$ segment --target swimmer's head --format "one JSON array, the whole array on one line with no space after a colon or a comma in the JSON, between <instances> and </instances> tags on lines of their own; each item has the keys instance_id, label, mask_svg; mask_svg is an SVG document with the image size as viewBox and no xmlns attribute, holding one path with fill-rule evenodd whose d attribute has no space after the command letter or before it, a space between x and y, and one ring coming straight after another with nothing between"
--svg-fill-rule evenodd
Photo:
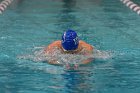
<instances>
[{"instance_id":1,"label":"swimmer's head","mask_svg":"<svg viewBox=\"0 0 140 93\"><path fill-rule=\"evenodd\" d=\"M61 41L62 47L66 50L73 50L77 49L79 44L79 40L76 32L72 30L68 30L65 32L64 33L62 36L62 43Z\"/></svg>"}]
</instances>

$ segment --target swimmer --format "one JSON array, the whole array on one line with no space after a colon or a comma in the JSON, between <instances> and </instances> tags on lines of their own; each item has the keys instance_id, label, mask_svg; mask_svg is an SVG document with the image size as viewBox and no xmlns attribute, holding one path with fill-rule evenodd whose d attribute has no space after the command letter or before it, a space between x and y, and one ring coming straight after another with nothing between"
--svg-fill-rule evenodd
<instances>
[{"instance_id":1,"label":"swimmer","mask_svg":"<svg viewBox=\"0 0 140 93\"><path fill-rule=\"evenodd\" d=\"M67 30L67 31L63 33L62 38L62 40L55 41L46 47L44 51L45 51L46 54L51 54L49 55L56 53L55 51L58 50L56 51L60 51L61 54L75 54L88 56L93 54L93 46L92 46L81 40L80 41L76 32L72 30ZM60 64L57 60L53 59L55 60L48 60L49 65L50 64L58 65L62 65L64 64ZM87 58L89 59L83 60L81 64L87 64L91 62L92 60L92 58Z\"/></svg>"}]
</instances>

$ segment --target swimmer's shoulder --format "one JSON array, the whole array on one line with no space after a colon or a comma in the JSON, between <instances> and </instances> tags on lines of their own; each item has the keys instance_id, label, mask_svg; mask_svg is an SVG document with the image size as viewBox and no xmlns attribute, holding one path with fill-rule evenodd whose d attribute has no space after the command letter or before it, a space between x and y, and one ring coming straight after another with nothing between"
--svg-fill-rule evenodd
<instances>
[{"instance_id":1,"label":"swimmer's shoulder","mask_svg":"<svg viewBox=\"0 0 140 93\"><path fill-rule=\"evenodd\" d=\"M61 44L61 40L56 40L58 41L55 41L51 44Z\"/></svg>"},{"instance_id":2,"label":"swimmer's shoulder","mask_svg":"<svg viewBox=\"0 0 140 93\"><path fill-rule=\"evenodd\" d=\"M82 47L87 49L88 50L93 50L94 47L91 45L81 40L80 39L79 43Z\"/></svg>"},{"instance_id":3,"label":"swimmer's shoulder","mask_svg":"<svg viewBox=\"0 0 140 93\"><path fill-rule=\"evenodd\" d=\"M48 46L49 47L57 46L61 46L61 42L62 41L59 40L55 41Z\"/></svg>"},{"instance_id":4,"label":"swimmer's shoulder","mask_svg":"<svg viewBox=\"0 0 140 93\"><path fill-rule=\"evenodd\" d=\"M62 41L58 40L56 41L55 41L48 45L45 49L46 51L51 50L55 48L60 48L61 46L61 42Z\"/></svg>"}]
</instances>

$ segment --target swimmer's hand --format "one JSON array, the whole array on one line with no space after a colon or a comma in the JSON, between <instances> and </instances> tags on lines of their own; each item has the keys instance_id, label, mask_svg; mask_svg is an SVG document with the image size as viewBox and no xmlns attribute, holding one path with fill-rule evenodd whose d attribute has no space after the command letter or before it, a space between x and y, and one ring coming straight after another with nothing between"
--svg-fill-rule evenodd
<instances>
[{"instance_id":1,"label":"swimmer's hand","mask_svg":"<svg viewBox=\"0 0 140 93\"><path fill-rule=\"evenodd\" d=\"M63 64L58 61L54 60L50 60L52 61L48 61L48 63L54 65L63 66Z\"/></svg>"},{"instance_id":2,"label":"swimmer's hand","mask_svg":"<svg viewBox=\"0 0 140 93\"><path fill-rule=\"evenodd\" d=\"M68 64L66 64L65 67L67 70L78 70L79 65L77 64L72 64L74 65Z\"/></svg>"}]
</instances>

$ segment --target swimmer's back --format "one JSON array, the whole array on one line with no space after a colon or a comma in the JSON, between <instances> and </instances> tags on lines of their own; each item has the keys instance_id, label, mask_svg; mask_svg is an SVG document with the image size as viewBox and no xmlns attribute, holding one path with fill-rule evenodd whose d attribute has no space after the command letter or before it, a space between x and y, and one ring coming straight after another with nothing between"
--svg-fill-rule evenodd
<instances>
[{"instance_id":1,"label":"swimmer's back","mask_svg":"<svg viewBox=\"0 0 140 93\"><path fill-rule=\"evenodd\" d=\"M55 41L48 46L45 50L47 52L48 51L53 52L50 50L57 49L55 48L62 50L61 40L56 40L58 41ZM89 44L88 44L85 42L81 40L79 42L79 47L77 48L81 48L84 49L87 53L92 54L93 50L93 47ZM80 52L80 51L79 50L79 52Z\"/></svg>"}]
</instances>

